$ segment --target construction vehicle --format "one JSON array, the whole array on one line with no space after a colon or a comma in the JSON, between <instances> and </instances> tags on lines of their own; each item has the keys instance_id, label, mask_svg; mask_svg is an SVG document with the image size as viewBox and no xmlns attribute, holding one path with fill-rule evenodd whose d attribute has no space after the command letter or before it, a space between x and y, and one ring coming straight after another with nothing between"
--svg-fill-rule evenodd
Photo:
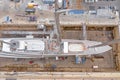
<instances>
[{"instance_id":1,"label":"construction vehicle","mask_svg":"<svg viewBox=\"0 0 120 80\"><path fill-rule=\"evenodd\" d=\"M26 14L27 14L33 13L34 14L36 10L35 7L36 6L38 5L36 4L35 4L33 0L29 3L28 3L26 8L25 9Z\"/></svg>"}]
</instances>

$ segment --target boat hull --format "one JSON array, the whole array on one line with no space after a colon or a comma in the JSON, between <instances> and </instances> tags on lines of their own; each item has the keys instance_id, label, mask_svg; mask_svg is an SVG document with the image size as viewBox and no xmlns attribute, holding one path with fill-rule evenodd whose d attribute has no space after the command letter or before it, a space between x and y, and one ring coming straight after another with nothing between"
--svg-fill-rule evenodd
<instances>
[{"instance_id":1,"label":"boat hull","mask_svg":"<svg viewBox=\"0 0 120 80\"><path fill-rule=\"evenodd\" d=\"M37 51L27 51L23 52L11 51L7 49L11 46L3 47L5 48L3 52L3 50L1 50L0 55L0 57L15 58L40 58L49 57L64 56L73 56L77 55L84 56L88 55L101 54L108 51L112 49L113 48L109 46L109 45L97 47L92 48L88 48L88 47L100 44L103 44L100 42L95 41L83 40L76 40L66 39L62 39L63 48L63 52L62 50L60 54L58 51L58 53L53 51L49 52L46 50L40 49L40 52L39 50ZM19 38L1 38L0 40L7 41L8 43L12 40L24 41L31 40L34 42L36 41L40 42L41 41L45 42L46 40L37 39L33 39ZM83 48L80 47L80 49L83 49L79 51L80 50L75 51L76 48L73 49L75 50L69 50L72 49L70 44L72 43L73 44L76 44L72 46L75 47L73 46L78 45L75 43L79 43L83 45L85 47ZM63 44L67 43L67 46ZM44 45L44 43L41 44ZM79 49L78 46L77 48ZM4 44L3 46L5 46ZM69 47L70 45L70 49ZM39 46L38 48L40 48Z\"/></svg>"}]
</instances>

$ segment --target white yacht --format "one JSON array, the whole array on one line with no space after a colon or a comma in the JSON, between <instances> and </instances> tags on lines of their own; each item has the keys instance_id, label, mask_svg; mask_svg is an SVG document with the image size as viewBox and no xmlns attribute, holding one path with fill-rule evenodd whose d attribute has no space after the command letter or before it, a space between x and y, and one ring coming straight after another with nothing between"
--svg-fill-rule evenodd
<instances>
[{"instance_id":1,"label":"white yacht","mask_svg":"<svg viewBox=\"0 0 120 80\"><path fill-rule=\"evenodd\" d=\"M85 55L90 55L103 53L112 49L111 47L107 45L103 46L95 47L91 47L96 45L103 44L100 42L85 40L74 40L62 39L62 42L60 48L57 44L57 41L55 40L42 39L36 38L32 39L24 38L1 38L0 41L1 42L0 45L1 50L0 53L0 57L18 58L38 58L47 57L64 56L80 55L84 56Z\"/></svg>"}]
</instances>

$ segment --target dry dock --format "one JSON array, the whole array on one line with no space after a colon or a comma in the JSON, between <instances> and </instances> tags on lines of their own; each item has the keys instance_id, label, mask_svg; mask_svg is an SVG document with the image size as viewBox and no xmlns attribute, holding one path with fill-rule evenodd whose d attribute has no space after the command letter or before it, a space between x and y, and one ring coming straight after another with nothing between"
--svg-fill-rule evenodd
<instances>
[{"instance_id":1,"label":"dry dock","mask_svg":"<svg viewBox=\"0 0 120 80\"><path fill-rule=\"evenodd\" d=\"M32 59L18 59L4 58L0 57L0 80L51 80L64 80L62 79L69 80L119 80L120 78L120 72L119 74L120 68L120 43L116 43L118 44L114 44L110 45L113 49L105 53L98 55L87 56L85 62L80 64L76 64L75 61L75 56L64 57L60 57L59 60L58 59L57 61L55 57L48 58ZM120 35L120 31L119 14L117 11L114 16L114 18L108 17L101 17L94 15L87 14L77 15L66 15L62 14L59 16L60 20L60 25L61 35L62 39L75 39L79 40L83 39L83 33L82 24L85 23L87 28L87 39L93 41L107 42L111 41L115 39L119 39ZM18 11L20 10L13 12L12 10L10 11L5 11L5 13L4 13L0 10L1 15L0 16L0 38L13 38L26 37L26 34L15 34L15 31L22 31L25 33L29 33L31 32L36 34L32 35L36 38L44 37L46 35L40 35L36 33L41 31L38 27L39 24L43 24L46 26L46 30L52 30L54 27L55 21L53 12L43 11L44 10L39 11L37 10L35 14L30 15L26 15L24 11ZM5 17L8 16L13 20L10 22L5 22L4 17ZM34 17L37 19L34 21L28 21L29 17ZM10 7L14 5L12 3ZM78 8L80 7L82 6L78 6ZM2 31L7 31L5 32ZM55 66L54 68L52 67Z\"/></svg>"}]
</instances>

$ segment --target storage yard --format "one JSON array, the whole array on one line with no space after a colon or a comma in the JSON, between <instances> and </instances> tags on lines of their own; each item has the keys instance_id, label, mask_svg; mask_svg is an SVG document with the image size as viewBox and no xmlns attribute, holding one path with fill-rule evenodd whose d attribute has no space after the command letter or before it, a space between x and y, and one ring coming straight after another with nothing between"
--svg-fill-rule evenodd
<instances>
[{"instance_id":1,"label":"storage yard","mask_svg":"<svg viewBox=\"0 0 120 80\"><path fill-rule=\"evenodd\" d=\"M0 10L0 67L0 80L38 80L36 79L43 80L72 80L76 79L81 80L119 80L120 78L119 74L120 68L120 48L119 41L120 34L119 11L112 9L99 9L95 11L97 12L91 13L90 11L84 10L86 6L84 0L76 0L76 4L74 0L66 0L66 5L64 2L64 9L59 9L62 4L57 5L55 0L55 4L49 5L44 2L40 2L37 0L32 0L36 2L34 3L30 0L27 1L21 0L17 2L17 0L9 0L11 1L4 0L0 0L0 4L2 4ZM45 46L43 46L41 41L44 41ZM100 49L101 45L105 49ZM42 53L42 48L46 49ZM88 48L94 48L92 51ZM54 12L54 8L59 10L55 11ZM79 48L74 46L77 46L79 44ZM4 6L8 4L10 6ZM40 43L40 46L36 45ZM82 51L78 49L84 49ZM85 52L86 49L89 52ZM32 75L37 77L30 76ZM82 5L83 3L84 1L84 5ZM12 40L14 41L12 44ZM30 40L30 42L26 40ZM88 44L87 46L86 48L86 44ZM18 46L25 46L21 47ZM65 44L68 43L68 45ZM98 0L93 0L96 1ZM69 6L68 4L69 1ZM34 9L33 7L34 4ZM64 49L69 49L67 50Z\"/></svg>"}]
</instances>

